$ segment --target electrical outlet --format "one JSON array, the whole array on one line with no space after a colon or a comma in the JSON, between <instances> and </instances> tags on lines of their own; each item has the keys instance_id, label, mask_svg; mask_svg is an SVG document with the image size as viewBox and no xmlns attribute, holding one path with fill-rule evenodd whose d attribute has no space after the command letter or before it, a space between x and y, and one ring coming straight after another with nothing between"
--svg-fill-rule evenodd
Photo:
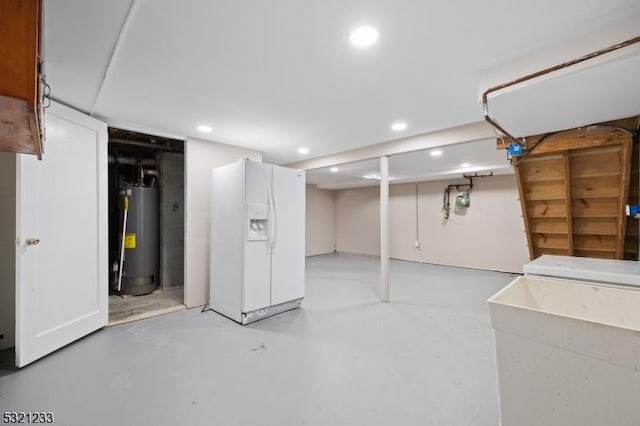
<instances>
[{"instance_id":1,"label":"electrical outlet","mask_svg":"<svg viewBox=\"0 0 640 426\"><path fill-rule=\"evenodd\" d=\"M419 241L417 239L414 243L414 247L417 249L420 249L421 245Z\"/></svg>"}]
</instances>

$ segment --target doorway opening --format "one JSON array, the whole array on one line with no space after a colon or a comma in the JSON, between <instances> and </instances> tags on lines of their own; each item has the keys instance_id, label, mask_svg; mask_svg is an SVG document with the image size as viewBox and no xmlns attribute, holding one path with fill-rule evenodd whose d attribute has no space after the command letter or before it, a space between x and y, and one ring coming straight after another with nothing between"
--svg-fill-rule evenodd
<instances>
[{"instance_id":1,"label":"doorway opening","mask_svg":"<svg viewBox=\"0 0 640 426\"><path fill-rule=\"evenodd\" d=\"M185 309L184 302L184 141L150 135L109 127L108 153L109 157L108 176L109 182L109 325L115 325Z\"/></svg>"},{"instance_id":2,"label":"doorway opening","mask_svg":"<svg viewBox=\"0 0 640 426\"><path fill-rule=\"evenodd\" d=\"M3 371L12 369L15 364L14 360L16 300L16 277L15 273L16 261L16 172L16 153L0 152L0 376Z\"/></svg>"}]
</instances>

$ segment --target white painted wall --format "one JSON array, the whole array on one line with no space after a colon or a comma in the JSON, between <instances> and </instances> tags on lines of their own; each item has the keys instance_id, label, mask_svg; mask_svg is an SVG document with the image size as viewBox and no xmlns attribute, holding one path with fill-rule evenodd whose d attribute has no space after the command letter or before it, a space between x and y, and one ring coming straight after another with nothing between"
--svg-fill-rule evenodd
<instances>
[{"instance_id":1,"label":"white painted wall","mask_svg":"<svg viewBox=\"0 0 640 426\"><path fill-rule=\"evenodd\" d=\"M248 158L255 161L261 161L263 155L257 151L193 138L189 138L185 144L185 245L185 283L184 292L185 304L189 307L198 306L206 304L209 298L210 222L210 192L211 170L216 167L228 164L243 158Z\"/></svg>"},{"instance_id":2,"label":"white painted wall","mask_svg":"<svg viewBox=\"0 0 640 426\"><path fill-rule=\"evenodd\" d=\"M336 192L336 210L337 220L336 247L338 251L371 255L380 255L380 242L379 187L370 187L340 190ZM394 233L394 227L392 222L390 231Z\"/></svg>"},{"instance_id":3,"label":"white painted wall","mask_svg":"<svg viewBox=\"0 0 640 426\"><path fill-rule=\"evenodd\" d=\"M306 187L306 241L305 256L312 256L334 252L336 241L336 206L335 191L317 188L315 185L308 184Z\"/></svg>"},{"instance_id":4,"label":"white painted wall","mask_svg":"<svg viewBox=\"0 0 640 426\"><path fill-rule=\"evenodd\" d=\"M514 174L476 180L471 197L471 206L463 216L452 211L449 220L445 222L441 211L444 186L450 183L466 183L466 180L422 182L418 184L418 225L421 248L415 249L416 233L416 183L390 185L390 255L394 258L447 265L514 272L522 272L522 265L528 261L528 253L516 183ZM379 227L379 187L368 187L337 191L336 198L337 224L337 251L376 255L380 254ZM455 202L456 191L452 191L452 207Z\"/></svg>"},{"instance_id":5,"label":"white painted wall","mask_svg":"<svg viewBox=\"0 0 640 426\"><path fill-rule=\"evenodd\" d=\"M16 230L16 154L0 152L0 335L4 336L0 341L0 350L13 347L15 343L15 257L16 248L15 244Z\"/></svg>"},{"instance_id":6,"label":"white painted wall","mask_svg":"<svg viewBox=\"0 0 640 426\"><path fill-rule=\"evenodd\" d=\"M465 214L457 214L454 210L456 192L452 190L452 208L450 218L445 222L441 211L443 191L446 184L455 182L448 181L426 182L418 184L418 210L421 250L414 249L415 233L415 185L400 185L392 187L394 211L392 213L392 225L396 231L392 231L392 257L449 265L514 272L522 272L522 265L529 261L526 237L515 176L511 174L481 179L476 179L471 197L471 205ZM463 180L459 183L465 183L469 181Z\"/></svg>"}]
</instances>

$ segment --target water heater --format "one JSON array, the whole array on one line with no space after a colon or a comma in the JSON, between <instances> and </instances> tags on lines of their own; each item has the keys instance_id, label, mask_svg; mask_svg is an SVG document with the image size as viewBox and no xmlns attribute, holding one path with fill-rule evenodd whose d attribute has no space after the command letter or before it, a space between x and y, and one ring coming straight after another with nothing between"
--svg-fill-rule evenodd
<instances>
[{"instance_id":1,"label":"water heater","mask_svg":"<svg viewBox=\"0 0 640 426\"><path fill-rule=\"evenodd\" d=\"M121 293L131 295L139 295L151 293L159 287L159 188L135 186L127 186L121 193L121 205L128 203L128 210L124 240L124 260ZM129 199L126 203L125 198Z\"/></svg>"}]
</instances>

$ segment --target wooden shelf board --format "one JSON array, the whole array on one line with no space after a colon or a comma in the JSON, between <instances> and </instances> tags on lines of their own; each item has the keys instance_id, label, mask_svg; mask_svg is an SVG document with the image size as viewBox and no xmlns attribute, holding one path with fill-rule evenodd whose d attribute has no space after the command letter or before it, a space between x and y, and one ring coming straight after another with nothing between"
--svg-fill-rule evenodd
<instances>
[{"instance_id":1,"label":"wooden shelf board","mask_svg":"<svg viewBox=\"0 0 640 426\"><path fill-rule=\"evenodd\" d=\"M564 246L546 245L534 245L534 249L543 249L562 250L567 250L568 252L568 247Z\"/></svg>"},{"instance_id":2,"label":"wooden shelf board","mask_svg":"<svg viewBox=\"0 0 640 426\"><path fill-rule=\"evenodd\" d=\"M574 179L585 179L589 178L608 177L613 177L620 176L620 172L608 172L604 173L589 173L576 175L572 175L571 178Z\"/></svg>"},{"instance_id":3,"label":"wooden shelf board","mask_svg":"<svg viewBox=\"0 0 640 426\"><path fill-rule=\"evenodd\" d=\"M614 214L606 214L586 215L580 215L572 214L573 219L574 218L586 218L590 219L601 218L618 218L618 215Z\"/></svg>"},{"instance_id":4,"label":"wooden shelf board","mask_svg":"<svg viewBox=\"0 0 640 426\"><path fill-rule=\"evenodd\" d=\"M550 201L561 200L565 200L565 196L564 195L560 195L548 196L540 194L527 194L526 196L526 200L529 201L544 201L548 200ZM597 197L600 198L607 198L605 197ZM580 197L583 198L585 197Z\"/></svg>"},{"instance_id":5,"label":"wooden shelf board","mask_svg":"<svg viewBox=\"0 0 640 426\"><path fill-rule=\"evenodd\" d=\"M591 248L581 247L577 247L573 246L576 251L581 251L600 252L615 253L617 249L613 248L609 248L601 247L597 248L589 247Z\"/></svg>"},{"instance_id":6,"label":"wooden shelf board","mask_svg":"<svg viewBox=\"0 0 640 426\"><path fill-rule=\"evenodd\" d=\"M525 183L538 182L551 182L555 181L560 182L564 182L565 178L563 177L559 177L535 176L531 176L533 177L529 177L524 180Z\"/></svg>"},{"instance_id":7,"label":"wooden shelf board","mask_svg":"<svg viewBox=\"0 0 640 426\"><path fill-rule=\"evenodd\" d=\"M616 199L616 201L619 197L619 194L604 195L602 194L583 194L579 195L572 195L572 200L585 199Z\"/></svg>"}]
</instances>

